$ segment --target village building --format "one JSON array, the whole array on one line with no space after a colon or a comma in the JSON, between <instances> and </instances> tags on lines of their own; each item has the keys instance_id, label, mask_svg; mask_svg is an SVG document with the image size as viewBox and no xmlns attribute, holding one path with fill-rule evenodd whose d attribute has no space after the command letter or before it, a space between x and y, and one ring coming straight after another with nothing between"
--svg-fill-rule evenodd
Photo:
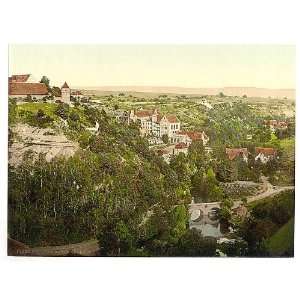
<instances>
[{"instance_id":1,"label":"village building","mask_svg":"<svg viewBox=\"0 0 300 300\"><path fill-rule=\"evenodd\" d=\"M287 122L283 121L273 120L264 120L264 125L269 127L271 131L271 132L275 133L277 129L284 130L285 130L289 127L288 126Z\"/></svg>"},{"instance_id":2,"label":"village building","mask_svg":"<svg viewBox=\"0 0 300 300\"><path fill-rule=\"evenodd\" d=\"M188 145L184 143L180 143L176 144L170 145L164 147L157 150L157 154L162 157L168 164L173 156L180 155L178 154L182 153L185 155L187 155L188 151Z\"/></svg>"},{"instance_id":3,"label":"village building","mask_svg":"<svg viewBox=\"0 0 300 300\"><path fill-rule=\"evenodd\" d=\"M46 85L46 84L38 82L34 82L34 78L29 74L23 74L19 75L13 75L8 78L8 82L9 84L8 89L8 93L9 97L14 98L21 101L30 98L33 100L45 100L50 94ZM59 96L54 97L54 99L65 103L70 104L70 99L71 91L66 81L61 88L61 92Z\"/></svg>"},{"instance_id":4,"label":"village building","mask_svg":"<svg viewBox=\"0 0 300 300\"><path fill-rule=\"evenodd\" d=\"M204 131L200 132L194 131L180 131L171 137L171 142L176 143L184 143L188 145L189 146L194 141L202 141L204 147L205 146L206 146L209 140L209 138L205 133Z\"/></svg>"},{"instance_id":5,"label":"village building","mask_svg":"<svg viewBox=\"0 0 300 300\"><path fill-rule=\"evenodd\" d=\"M9 83L24 82L30 83L34 83L35 82L31 74L23 74L21 75L13 75L8 78Z\"/></svg>"},{"instance_id":6,"label":"village building","mask_svg":"<svg viewBox=\"0 0 300 300\"><path fill-rule=\"evenodd\" d=\"M248 148L226 148L226 153L228 157L228 159L232 161L233 160L237 158L237 157L241 157L245 162L248 162L248 157L249 153L247 149Z\"/></svg>"},{"instance_id":7,"label":"village building","mask_svg":"<svg viewBox=\"0 0 300 300\"><path fill-rule=\"evenodd\" d=\"M71 97L75 100L79 101L86 98L85 95L84 96L80 90L76 90L71 92Z\"/></svg>"},{"instance_id":8,"label":"village building","mask_svg":"<svg viewBox=\"0 0 300 300\"><path fill-rule=\"evenodd\" d=\"M185 143L181 142L181 143L176 144L173 150L173 154L175 155L178 155L180 153L184 153L186 155L188 152L188 145Z\"/></svg>"},{"instance_id":9,"label":"village building","mask_svg":"<svg viewBox=\"0 0 300 300\"><path fill-rule=\"evenodd\" d=\"M67 83L65 82L61 88L61 101L64 103L70 104L70 101L71 91Z\"/></svg>"},{"instance_id":10,"label":"village building","mask_svg":"<svg viewBox=\"0 0 300 300\"><path fill-rule=\"evenodd\" d=\"M256 147L255 150L255 161L259 161L264 164L271 160L272 160L276 158L277 152L274 148L270 148Z\"/></svg>"},{"instance_id":11,"label":"village building","mask_svg":"<svg viewBox=\"0 0 300 300\"><path fill-rule=\"evenodd\" d=\"M135 122L139 122L140 126L141 135L144 136L151 135L161 137L167 135L169 138L175 134L180 130L180 122L175 115L162 115L156 110L139 110L137 111L131 110L129 116L129 120Z\"/></svg>"},{"instance_id":12,"label":"village building","mask_svg":"<svg viewBox=\"0 0 300 300\"><path fill-rule=\"evenodd\" d=\"M31 82L32 78L30 74L27 74L23 75L12 75L9 79L8 93L9 97L14 98L21 101L25 99L30 97L34 100L40 100L47 96L48 96L48 91L47 86L43 83L37 83Z\"/></svg>"}]
</instances>

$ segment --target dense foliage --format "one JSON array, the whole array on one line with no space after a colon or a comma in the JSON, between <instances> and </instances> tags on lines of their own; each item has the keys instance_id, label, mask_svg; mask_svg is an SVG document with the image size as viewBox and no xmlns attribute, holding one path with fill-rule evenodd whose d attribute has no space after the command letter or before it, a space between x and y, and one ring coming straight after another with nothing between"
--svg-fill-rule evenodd
<instances>
[{"instance_id":1,"label":"dense foliage","mask_svg":"<svg viewBox=\"0 0 300 300\"><path fill-rule=\"evenodd\" d=\"M83 129L77 132L78 139L85 144L85 151L80 151L71 159L56 158L48 162L41 156L33 165L29 156L18 168L9 167L9 232L11 237L31 245L53 245L78 242L98 237L102 255L189 255L179 242L186 233L188 217L186 203L190 201L184 175L176 169L176 165L170 166L149 150L146 140L140 137L138 128L134 125L118 124L115 120L99 110L85 107L83 111L85 119L90 123L98 122L100 135L92 135ZM58 105L54 113L64 119L81 125L80 118L74 117L66 106ZM212 254L215 250L214 244L210 244ZM70 134L76 126L68 127Z\"/></svg>"}]
</instances>

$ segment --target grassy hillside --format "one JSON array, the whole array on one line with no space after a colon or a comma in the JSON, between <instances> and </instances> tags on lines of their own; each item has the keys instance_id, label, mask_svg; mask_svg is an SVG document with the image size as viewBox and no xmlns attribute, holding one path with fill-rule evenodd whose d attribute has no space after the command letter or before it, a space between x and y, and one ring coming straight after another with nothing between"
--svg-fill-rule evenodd
<instances>
[{"instance_id":1,"label":"grassy hillside","mask_svg":"<svg viewBox=\"0 0 300 300\"><path fill-rule=\"evenodd\" d=\"M267 247L270 252L272 256L293 256L294 250L293 252L294 242L294 218L292 218L284 225L273 235L268 239L267 243Z\"/></svg>"}]
</instances>

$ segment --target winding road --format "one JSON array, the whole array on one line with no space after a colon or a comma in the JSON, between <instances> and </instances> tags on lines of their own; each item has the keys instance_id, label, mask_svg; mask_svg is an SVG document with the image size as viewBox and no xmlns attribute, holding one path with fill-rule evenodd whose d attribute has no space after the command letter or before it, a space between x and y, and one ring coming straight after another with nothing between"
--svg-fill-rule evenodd
<instances>
[{"instance_id":1,"label":"winding road","mask_svg":"<svg viewBox=\"0 0 300 300\"><path fill-rule=\"evenodd\" d=\"M248 196L247 199L247 203L249 203L269 197L272 197L284 191L290 190L294 190L296 188L293 186L274 186L269 182L267 177L261 175L261 179L263 190L261 193L253 196ZM211 212L212 208L220 208L221 202L210 202L206 203L191 203L189 206L189 211L191 215L191 220L194 220L198 218L201 214L202 213L203 215L207 215ZM233 209L239 207L242 203L243 202L239 200L234 202Z\"/></svg>"}]
</instances>

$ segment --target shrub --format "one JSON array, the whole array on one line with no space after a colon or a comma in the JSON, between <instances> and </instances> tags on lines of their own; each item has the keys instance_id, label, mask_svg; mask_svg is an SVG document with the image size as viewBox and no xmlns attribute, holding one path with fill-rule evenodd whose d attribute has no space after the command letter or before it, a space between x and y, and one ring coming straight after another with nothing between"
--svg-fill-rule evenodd
<instances>
[{"instance_id":1,"label":"shrub","mask_svg":"<svg viewBox=\"0 0 300 300\"><path fill-rule=\"evenodd\" d=\"M57 107L54 113L58 116L65 120L68 118L69 114L69 105L65 103L60 103Z\"/></svg>"}]
</instances>

